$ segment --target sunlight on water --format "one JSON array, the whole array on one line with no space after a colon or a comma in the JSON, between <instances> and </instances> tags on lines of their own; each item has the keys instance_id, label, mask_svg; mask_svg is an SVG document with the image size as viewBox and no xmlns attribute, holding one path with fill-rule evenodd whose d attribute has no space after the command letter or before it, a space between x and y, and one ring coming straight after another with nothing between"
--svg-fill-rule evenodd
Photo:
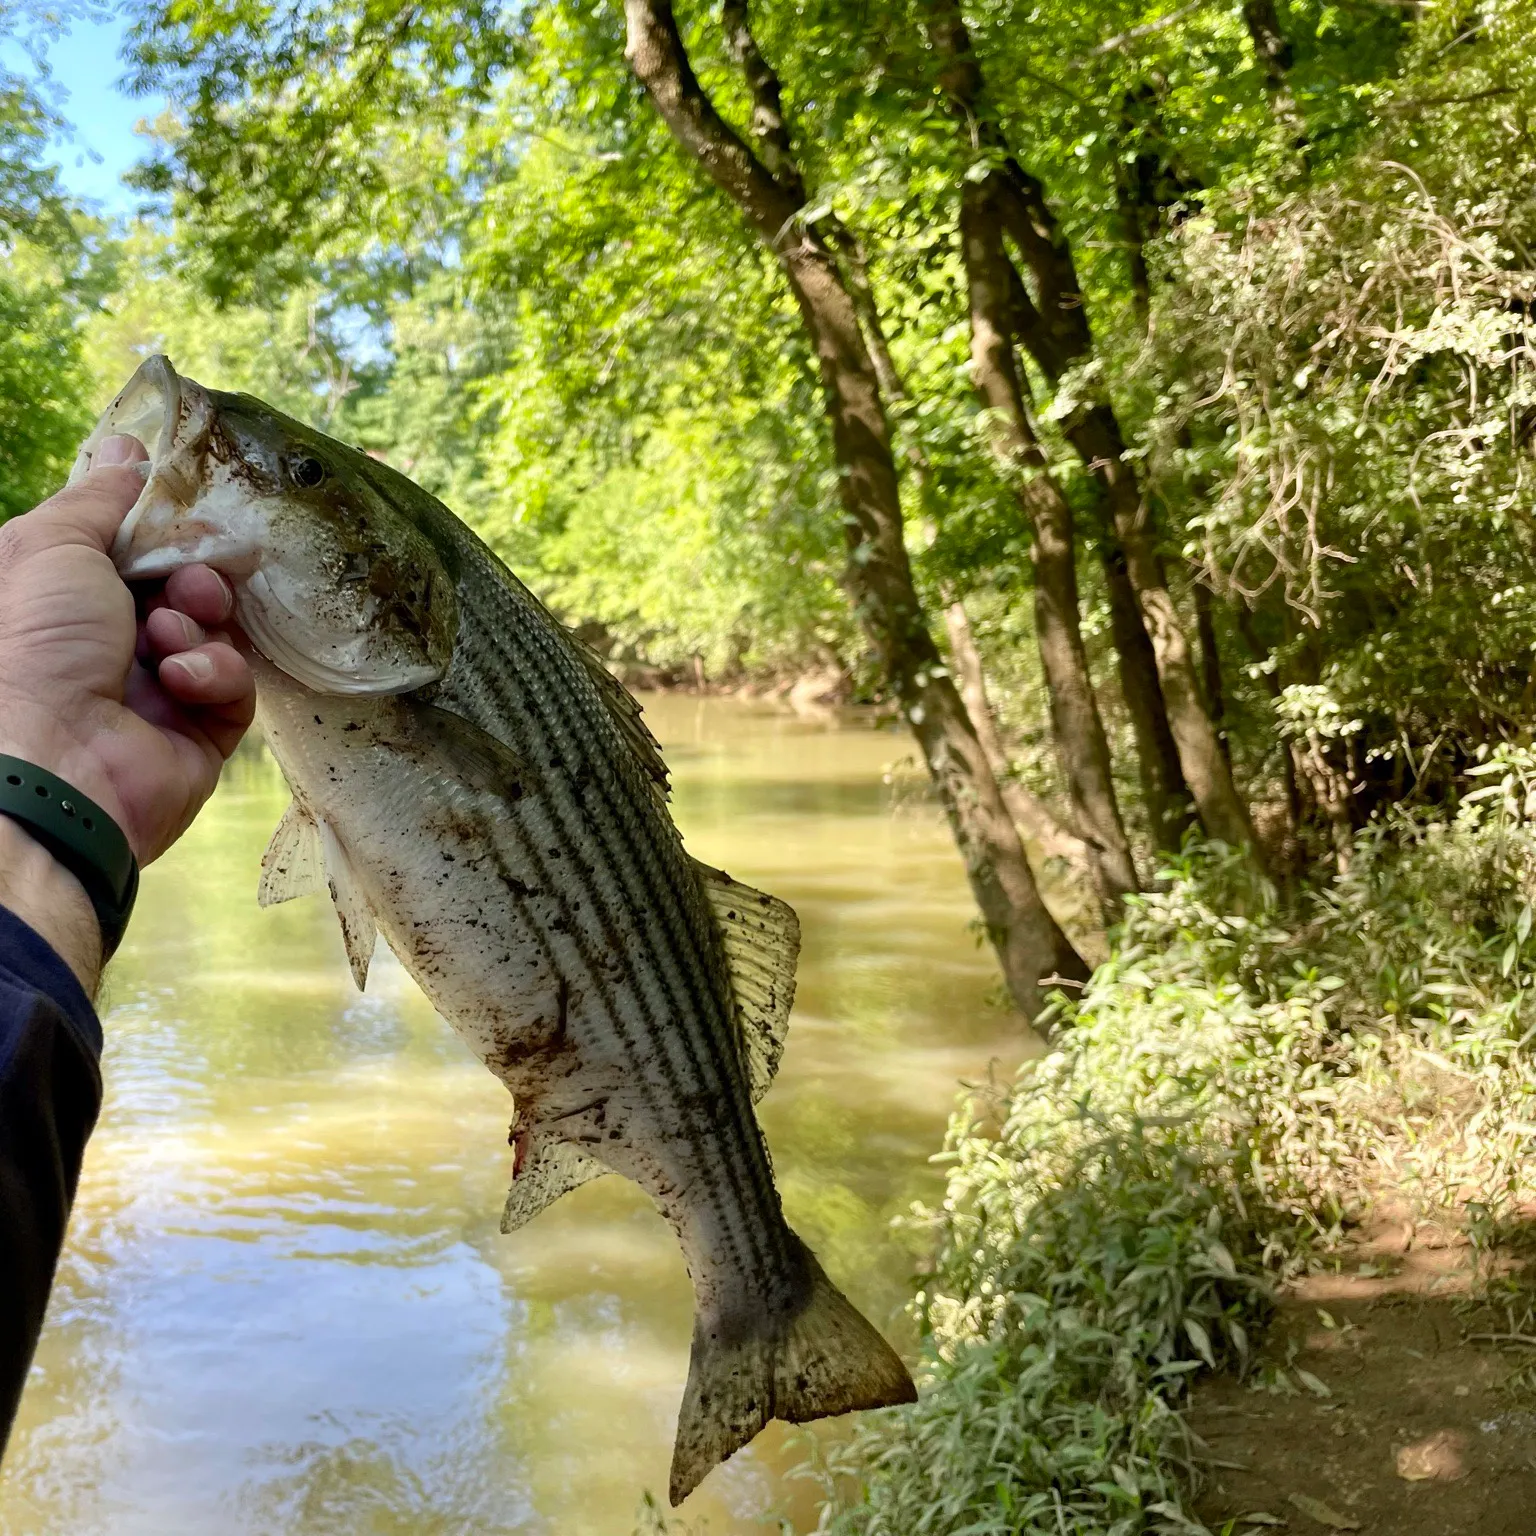
<instances>
[{"instance_id":1,"label":"sunlight on water","mask_svg":"<svg viewBox=\"0 0 1536 1536\"><path fill-rule=\"evenodd\" d=\"M635 1188L610 1177L578 1191L512 1238L496 1229L510 1169L509 1101L381 948L365 997L353 990L333 914L314 897L262 913L253 900L260 854L286 800L277 769L256 752L243 754L195 831L145 877L138 915L105 994L107 1102L91 1149L49 1319L0 1486L2 1536L494 1536L629 1536L643 1491L663 1495L690 1338L690 1292L673 1236ZM957 1082L1019 1052L1008 1018L985 1007L995 972L966 927L972 911L955 852L935 811L886 784L885 768L910 754L908 738L845 719L809 720L740 702L655 696L645 702L674 774L676 815L694 855L791 901L805 928L798 998L782 1073L761 1109L789 1215L842 1285L906 1349L913 1341L900 1311L914 1250L888 1229L891 1217L941 1186L931 1164ZM763 1531L772 1514L812 1523L809 1493L781 1476L795 1454L777 1425L703 1485L683 1514L709 1536Z\"/></svg>"}]
</instances>

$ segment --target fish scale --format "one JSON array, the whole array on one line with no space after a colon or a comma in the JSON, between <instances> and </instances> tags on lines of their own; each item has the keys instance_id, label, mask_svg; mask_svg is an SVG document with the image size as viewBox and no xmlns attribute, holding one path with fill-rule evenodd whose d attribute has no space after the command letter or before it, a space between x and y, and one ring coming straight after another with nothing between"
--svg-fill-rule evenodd
<instances>
[{"instance_id":1,"label":"fish scale","mask_svg":"<svg viewBox=\"0 0 1536 1536\"><path fill-rule=\"evenodd\" d=\"M646 1035L642 1041L629 1036L632 1062L644 1081L659 1063L667 1077L661 1086L671 1094L673 1103L688 1107L735 1096L748 1102L737 1062L707 1050L710 1039L667 1027L668 1020L680 1016L678 998L660 990L660 983L647 988L652 999L645 1012ZM691 1153L701 1172L697 1181L704 1189L728 1191L739 1201L762 1198L768 1179L752 1178L747 1190L740 1187L740 1172L754 1173L766 1160L756 1136L751 1146L737 1142L735 1158L718 1155L722 1126L718 1114L703 1122L695 1113ZM767 1285L786 1261L783 1253L769 1252L756 1233L773 1229L763 1224L761 1215L742 1224L732 1220L733 1206L717 1201L720 1224L740 1250L736 1257ZM580 855L568 851L559 861L559 873L545 877L580 892L583 903L594 911L612 908L613 895L602 882L584 880L575 870L579 860L617 874L625 866L612 851L613 837L606 844ZM577 821L595 822L590 794L579 807L573 797L563 803L550 791L552 818L561 834L569 838ZM629 882L632 891L639 887L647 910L661 913L669 905L655 884L638 875ZM609 1027L622 1030L622 1021L610 1010L603 1021ZM778 1217L776 1198L771 1211Z\"/></svg>"},{"instance_id":2,"label":"fish scale","mask_svg":"<svg viewBox=\"0 0 1536 1536\"><path fill-rule=\"evenodd\" d=\"M799 926L788 907L690 859L664 805L665 770L633 700L467 527L407 478L249 397L203 389L157 357L144 362L86 441L74 475L87 473L99 442L119 430L142 436L150 452L146 484L112 551L125 577L162 576L183 564L210 563L233 583L237 619L254 646L261 722L295 796L264 858L259 898L265 904L328 888L359 987L380 933L432 1002L513 1095L514 1175L501 1225L511 1232L586 1179L614 1170L641 1184L676 1231L695 1290L694 1334L670 1477L674 1504L775 1417L796 1421L913 1399L912 1381L897 1355L837 1289L785 1221L753 1104L773 1079L792 1002Z\"/></svg>"},{"instance_id":3,"label":"fish scale","mask_svg":"<svg viewBox=\"0 0 1536 1536\"><path fill-rule=\"evenodd\" d=\"M752 1195L777 1214L780 1208L761 1141L751 1120L745 1083L730 1034L729 1016L723 1005L726 994L722 961L715 961L716 976L702 977L696 963L691 973L686 961L668 946L666 953L679 980L687 986L690 997L680 997L675 990L667 1001L678 1030L666 1029L667 1019L653 1012L650 1022L664 1046L675 1036L690 1048L687 1060L676 1063L680 1073L694 1074L707 1066L716 1083L708 1083L706 1092L728 1092L746 1112L729 1118L730 1128L742 1131L751 1125L753 1133L737 1149L743 1160L740 1166L751 1175ZM673 833L659 849L653 841L647 848L657 865L668 857L676 869L673 880L657 879L661 871L641 872L631 881L631 896L674 919L667 925L674 944L681 928L691 930L691 934L713 940L710 916L698 894L696 881L682 882L692 873L682 866L681 843ZM585 701L578 679L566 679L566 688L551 687L535 696L535 718L544 724L543 710L552 704L561 713L566 735L574 744L581 729L612 729L604 715L594 722L589 711L579 728L569 720L570 701ZM632 839L626 851L631 857L621 863L614 845L618 837L610 837L600 852L605 858L593 866L615 871L633 869L635 848ZM507 604L509 598L501 584L473 582L483 589L473 594L488 607ZM595 796L589 793L581 797L580 814L561 817L568 831L579 821L594 822ZM502 653L507 664L498 674L503 677L526 677L523 664L530 658ZM475 642L466 648L463 667L483 686L481 670L474 663ZM713 1005L716 1010L716 1029L691 1028L703 1019L703 1007ZM696 936L692 948L698 958L716 959L718 944L701 945ZM657 819L637 816L623 817L622 811L633 807L624 805L616 819L621 827L625 819L644 827ZM445 681L446 690L452 692L461 660L458 653ZM487 627L492 636L516 632L513 625L497 623ZM751 1257L766 1269L771 1256L759 1249ZM649 798L649 791L632 783L623 786L630 793ZM479 563L471 554L463 580L475 581L469 572ZM672 1086L684 1091L686 1077L679 1077ZM616 756L609 760L624 766L624 758ZM692 910L681 904L691 896ZM711 1129L719 1135L718 1116ZM669 822L663 824L669 834L674 832ZM658 901L663 892L672 900ZM683 894L681 901L676 894L681 885ZM636 776L632 770L627 776L632 781ZM704 1145L713 1146L713 1138ZM507 717L517 717L510 710ZM494 723L487 718L488 728Z\"/></svg>"}]
</instances>

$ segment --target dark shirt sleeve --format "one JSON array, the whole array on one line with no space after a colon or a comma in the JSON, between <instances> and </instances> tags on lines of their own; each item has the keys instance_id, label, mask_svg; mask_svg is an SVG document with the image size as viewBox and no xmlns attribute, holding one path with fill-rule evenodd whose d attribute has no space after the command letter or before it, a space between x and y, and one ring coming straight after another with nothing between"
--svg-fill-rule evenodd
<instances>
[{"instance_id":1,"label":"dark shirt sleeve","mask_svg":"<svg viewBox=\"0 0 1536 1536\"><path fill-rule=\"evenodd\" d=\"M8 1437L42 1324L86 1143L96 1119L101 1099L101 1026L88 998L63 960L33 929L0 907L0 1452Z\"/></svg>"}]
</instances>

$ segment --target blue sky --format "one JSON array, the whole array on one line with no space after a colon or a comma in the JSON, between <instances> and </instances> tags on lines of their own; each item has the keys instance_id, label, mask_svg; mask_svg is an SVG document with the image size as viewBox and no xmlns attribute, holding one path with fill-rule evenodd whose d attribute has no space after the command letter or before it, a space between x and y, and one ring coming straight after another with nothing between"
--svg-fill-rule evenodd
<instances>
[{"instance_id":1,"label":"blue sky","mask_svg":"<svg viewBox=\"0 0 1536 1536\"><path fill-rule=\"evenodd\" d=\"M72 124L73 137L55 142L53 154L67 188L109 214L129 213L140 196L121 184L121 174L143 155L143 143L132 132L138 119L155 116L164 105L161 99L131 97L117 86L125 71L120 56L125 22L115 16L99 22L77 20L68 33L51 42L47 52L53 87L48 93L57 110ZM18 50L5 49L2 62L31 74Z\"/></svg>"}]
</instances>

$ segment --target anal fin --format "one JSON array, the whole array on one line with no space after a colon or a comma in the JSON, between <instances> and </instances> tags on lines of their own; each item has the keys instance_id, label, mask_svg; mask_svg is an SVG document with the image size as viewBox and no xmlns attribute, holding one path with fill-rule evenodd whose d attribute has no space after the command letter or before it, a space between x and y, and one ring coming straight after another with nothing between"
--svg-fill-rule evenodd
<instances>
[{"instance_id":1,"label":"anal fin","mask_svg":"<svg viewBox=\"0 0 1536 1536\"><path fill-rule=\"evenodd\" d=\"M571 1143L551 1137L535 1137L533 1150L526 1163L516 1174L509 1190L499 1229L505 1234L517 1230L565 1194L610 1171L604 1164Z\"/></svg>"}]
</instances>

